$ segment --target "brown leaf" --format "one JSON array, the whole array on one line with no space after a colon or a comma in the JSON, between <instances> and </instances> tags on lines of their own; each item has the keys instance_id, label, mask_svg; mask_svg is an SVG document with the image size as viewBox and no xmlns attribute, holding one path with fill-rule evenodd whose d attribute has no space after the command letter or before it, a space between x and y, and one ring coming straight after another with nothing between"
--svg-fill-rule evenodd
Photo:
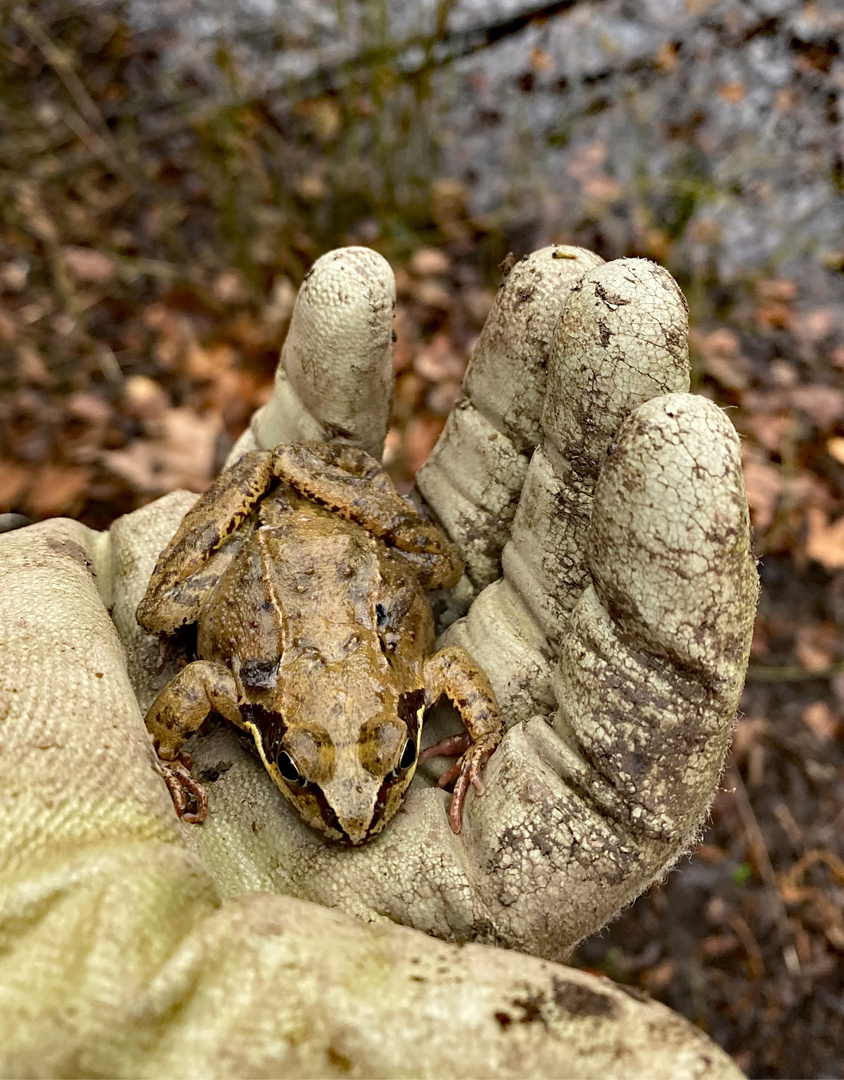
<instances>
[{"instance_id":1,"label":"brown leaf","mask_svg":"<svg viewBox=\"0 0 844 1080\"><path fill-rule=\"evenodd\" d=\"M222 303L231 304L244 303L248 296L245 282L241 273L236 268L229 268L219 273L211 285L212 292L216 299Z\"/></svg>"},{"instance_id":2,"label":"brown leaf","mask_svg":"<svg viewBox=\"0 0 844 1080\"><path fill-rule=\"evenodd\" d=\"M718 89L718 94L723 100L729 104L737 104L741 102L746 95L746 87L744 83L740 81L733 82L721 85Z\"/></svg>"},{"instance_id":3,"label":"brown leaf","mask_svg":"<svg viewBox=\"0 0 844 1080\"><path fill-rule=\"evenodd\" d=\"M413 291L414 299L422 305L443 311L448 311L452 305L452 294L437 281L425 278L421 280Z\"/></svg>"},{"instance_id":4,"label":"brown leaf","mask_svg":"<svg viewBox=\"0 0 844 1080\"><path fill-rule=\"evenodd\" d=\"M834 387L820 384L811 384L795 388L791 393L792 402L822 430L831 428L839 421L844 419L844 392Z\"/></svg>"},{"instance_id":5,"label":"brown leaf","mask_svg":"<svg viewBox=\"0 0 844 1080\"><path fill-rule=\"evenodd\" d=\"M778 454L782 452L784 436L792 422L792 418L786 413L780 413L774 414L758 411L748 413L742 417L742 424L745 431L753 436L757 443L769 453Z\"/></svg>"},{"instance_id":6,"label":"brown leaf","mask_svg":"<svg viewBox=\"0 0 844 1080\"><path fill-rule=\"evenodd\" d=\"M703 955L710 958L715 958L723 956L733 951L740 946L738 940L733 934L724 934L706 938L703 942L701 947Z\"/></svg>"},{"instance_id":7,"label":"brown leaf","mask_svg":"<svg viewBox=\"0 0 844 1080\"><path fill-rule=\"evenodd\" d=\"M428 344L421 348L414 361L414 369L418 375L432 382L448 379L461 380L466 364L465 358L456 352L449 335L445 333L437 333Z\"/></svg>"},{"instance_id":8,"label":"brown leaf","mask_svg":"<svg viewBox=\"0 0 844 1080\"><path fill-rule=\"evenodd\" d=\"M30 482L28 492L23 503L26 513L36 519L58 516L75 516L83 507L91 473L89 466L70 466L49 463L41 467L34 478Z\"/></svg>"},{"instance_id":9,"label":"brown leaf","mask_svg":"<svg viewBox=\"0 0 844 1080\"><path fill-rule=\"evenodd\" d=\"M149 438L137 440L124 450L107 452L102 458L110 469L140 491L157 495L181 488L200 492L210 483L217 439L221 430L220 418L215 415L199 416L189 409L168 409Z\"/></svg>"},{"instance_id":10,"label":"brown leaf","mask_svg":"<svg viewBox=\"0 0 844 1080\"><path fill-rule=\"evenodd\" d=\"M47 365L38 350L28 342L24 341L16 349L16 364L18 376L22 383L29 384L35 386L47 387L53 382L53 378Z\"/></svg>"},{"instance_id":11,"label":"brown leaf","mask_svg":"<svg viewBox=\"0 0 844 1080\"><path fill-rule=\"evenodd\" d=\"M0 344L8 346L14 344L17 336L17 328L15 322L6 314L0 311Z\"/></svg>"},{"instance_id":12,"label":"brown leaf","mask_svg":"<svg viewBox=\"0 0 844 1080\"><path fill-rule=\"evenodd\" d=\"M410 270L415 274L421 277L437 276L444 274L449 270L451 263L447 254L439 248L423 247L415 251L410 262Z\"/></svg>"},{"instance_id":13,"label":"brown leaf","mask_svg":"<svg viewBox=\"0 0 844 1080\"><path fill-rule=\"evenodd\" d=\"M809 506L807 510L809 528L806 546L806 551L809 557L819 562L828 569L844 569L844 516L830 525L825 513L817 507Z\"/></svg>"},{"instance_id":14,"label":"brown leaf","mask_svg":"<svg viewBox=\"0 0 844 1080\"><path fill-rule=\"evenodd\" d=\"M586 197L601 202L611 202L617 200L623 193L623 186L614 178L605 174L591 176L584 180L582 187L583 192Z\"/></svg>"},{"instance_id":15,"label":"brown leaf","mask_svg":"<svg viewBox=\"0 0 844 1080\"><path fill-rule=\"evenodd\" d=\"M799 318L797 331L801 339L816 343L824 340L836 329L837 315L833 308L824 306L811 309L803 313Z\"/></svg>"},{"instance_id":16,"label":"brown leaf","mask_svg":"<svg viewBox=\"0 0 844 1080\"><path fill-rule=\"evenodd\" d=\"M550 54L538 47L534 47L531 51L530 56L531 67L538 72L543 72L552 68L554 64L554 60Z\"/></svg>"},{"instance_id":17,"label":"brown leaf","mask_svg":"<svg viewBox=\"0 0 844 1080\"><path fill-rule=\"evenodd\" d=\"M795 652L803 667L809 671L821 671L828 668L837 655L840 637L836 625L830 622L801 623L797 628L795 636Z\"/></svg>"},{"instance_id":18,"label":"brown leaf","mask_svg":"<svg viewBox=\"0 0 844 1080\"><path fill-rule=\"evenodd\" d=\"M675 961L668 958L643 971L643 982L648 992L653 993L666 988L673 979L676 971Z\"/></svg>"},{"instance_id":19,"label":"brown leaf","mask_svg":"<svg viewBox=\"0 0 844 1080\"><path fill-rule=\"evenodd\" d=\"M740 341L736 333L725 327L720 327L705 335L692 337L701 354L704 370L723 386L732 389L743 389L747 387L752 373L749 361L742 355Z\"/></svg>"},{"instance_id":20,"label":"brown leaf","mask_svg":"<svg viewBox=\"0 0 844 1080\"><path fill-rule=\"evenodd\" d=\"M840 464L844 464L844 437L838 436L833 436L827 440L826 448L828 453Z\"/></svg>"},{"instance_id":21,"label":"brown leaf","mask_svg":"<svg viewBox=\"0 0 844 1080\"><path fill-rule=\"evenodd\" d=\"M165 391L155 380L143 375L136 374L126 378L123 387L123 399L127 416L144 422L154 421L169 409L169 400Z\"/></svg>"},{"instance_id":22,"label":"brown leaf","mask_svg":"<svg viewBox=\"0 0 844 1080\"><path fill-rule=\"evenodd\" d=\"M462 388L461 382L454 380L445 380L432 387L427 396L427 404L432 412L441 416L446 416L453 409L460 397Z\"/></svg>"},{"instance_id":23,"label":"brown leaf","mask_svg":"<svg viewBox=\"0 0 844 1080\"><path fill-rule=\"evenodd\" d=\"M796 283L790 279L768 278L760 280L756 283L754 291L757 298L760 302L772 301L786 303L793 301L796 295Z\"/></svg>"},{"instance_id":24,"label":"brown leaf","mask_svg":"<svg viewBox=\"0 0 844 1080\"><path fill-rule=\"evenodd\" d=\"M408 425L406 441L408 464L411 474L415 475L421 466L427 459L436 442L443 427L443 420L439 418L418 416L411 419Z\"/></svg>"},{"instance_id":25,"label":"brown leaf","mask_svg":"<svg viewBox=\"0 0 844 1080\"><path fill-rule=\"evenodd\" d=\"M69 247L64 250L65 263L69 274L77 283L92 284L104 284L112 280L115 276L117 267L114 259L111 255L91 248L81 247Z\"/></svg>"},{"instance_id":26,"label":"brown leaf","mask_svg":"<svg viewBox=\"0 0 844 1080\"><path fill-rule=\"evenodd\" d=\"M766 529L773 520L783 492L783 481L781 471L778 467L763 459L757 454L753 454L749 447L744 454L743 468L747 495L751 511L751 520L757 529Z\"/></svg>"},{"instance_id":27,"label":"brown leaf","mask_svg":"<svg viewBox=\"0 0 844 1080\"><path fill-rule=\"evenodd\" d=\"M662 71L668 73L675 71L679 64L679 60L677 46L672 42L666 41L658 48L655 59L657 68Z\"/></svg>"},{"instance_id":28,"label":"brown leaf","mask_svg":"<svg viewBox=\"0 0 844 1080\"><path fill-rule=\"evenodd\" d=\"M820 742L824 743L836 739L840 733L841 725L825 702L820 700L810 703L803 711L803 720L816 736Z\"/></svg>"},{"instance_id":29,"label":"brown leaf","mask_svg":"<svg viewBox=\"0 0 844 1080\"><path fill-rule=\"evenodd\" d=\"M7 512L13 507L18 505L18 501L31 481L32 473L31 468L20 463L0 459L0 512Z\"/></svg>"}]
</instances>

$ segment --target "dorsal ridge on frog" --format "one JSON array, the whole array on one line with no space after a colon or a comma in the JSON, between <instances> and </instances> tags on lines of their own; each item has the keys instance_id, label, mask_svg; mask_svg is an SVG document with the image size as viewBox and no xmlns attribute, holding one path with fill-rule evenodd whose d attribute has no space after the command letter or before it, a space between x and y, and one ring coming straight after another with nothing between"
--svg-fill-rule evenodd
<instances>
[{"instance_id":1,"label":"dorsal ridge on frog","mask_svg":"<svg viewBox=\"0 0 844 1080\"><path fill-rule=\"evenodd\" d=\"M249 733L270 777L306 822L329 838L357 845L381 831L399 809L417 766L424 711L444 693L455 703L468 733L449 746L462 756L441 782L456 781L449 819L455 832L460 832L463 799L470 783L481 793L480 770L502 738L503 728L488 679L462 648L449 647L434 653L434 619L424 590L455 585L464 566L455 546L398 493L378 463L364 452L342 442L282 444L273 451L253 451L223 473L193 507L158 560L137 613L138 623L150 632L167 635L190 623L197 623L197 656L158 695L145 716L179 814L189 821L204 820L208 796L191 774L181 746L213 710ZM188 795L196 799L196 811L186 812Z\"/></svg>"}]
</instances>

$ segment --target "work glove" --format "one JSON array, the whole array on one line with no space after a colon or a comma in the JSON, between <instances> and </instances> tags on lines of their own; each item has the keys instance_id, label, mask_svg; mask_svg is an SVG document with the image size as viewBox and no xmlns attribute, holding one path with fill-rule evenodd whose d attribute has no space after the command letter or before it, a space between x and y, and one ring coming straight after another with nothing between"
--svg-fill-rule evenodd
<instances>
[{"instance_id":1,"label":"work glove","mask_svg":"<svg viewBox=\"0 0 844 1080\"><path fill-rule=\"evenodd\" d=\"M443 644L463 645L488 674L509 730L483 770L484 794L469 789L459 835L449 826L449 794L435 785L449 763L436 757L421 766L400 812L379 837L356 849L328 843L296 816L232 726L217 720L188 743L193 773L209 792L209 815L201 826L179 822L141 717L179 663L178 651L141 630L134 616L157 558L196 497L179 491L123 518L102 534L65 519L41 523L0 539L0 1073L36 1075L483 1075L728 1075L733 1066L701 1035L658 1005L632 1000L606 982L555 964L666 871L694 842L720 774L746 670L757 589L737 437L721 409L688 391L687 313L683 297L668 272L642 259L605 263L584 249L554 245L517 261L500 288L444 434L418 477L414 499L457 543L467 567L457 588L432 596ZM341 437L379 457L387 430L392 383L393 276L385 260L368 249L347 247L321 257L302 284L270 401L255 416L229 458L284 442ZM459 727L445 708L425 723L424 745Z\"/></svg>"}]
</instances>

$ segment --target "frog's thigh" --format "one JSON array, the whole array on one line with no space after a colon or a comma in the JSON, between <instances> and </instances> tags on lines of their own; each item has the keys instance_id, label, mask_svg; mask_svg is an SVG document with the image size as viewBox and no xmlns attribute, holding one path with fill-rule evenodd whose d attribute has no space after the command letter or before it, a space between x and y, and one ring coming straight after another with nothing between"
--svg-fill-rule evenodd
<instances>
[{"instance_id":1,"label":"frog's thigh","mask_svg":"<svg viewBox=\"0 0 844 1080\"><path fill-rule=\"evenodd\" d=\"M424 587L433 588L455 584L462 572L463 564L456 547L447 540L438 528L398 494L392 482L378 462L360 449L340 443L316 443L312 444L283 444L276 448L273 460L274 473L303 495L360 525L373 535L407 555Z\"/></svg>"},{"instance_id":2,"label":"frog's thigh","mask_svg":"<svg viewBox=\"0 0 844 1080\"><path fill-rule=\"evenodd\" d=\"M282 444L275 449L272 466L274 474L303 495L367 527L376 526L370 530L379 536L391 526L398 513L415 512L398 494L389 478L377 461L363 451L345 444L328 443Z\"/></svg>"},{"instance_id":3,"label":"frog's thigh","mask_svg":"<svg viewBox=\"0 0 844 1080\"><path fill-rule=\"evenodd\" d=\"M273 467L276 475L286 480L303 493L306 486L314 481L321 483L336 481L348 485L353 482L357 488L373 486L392 489L392 483L376 459L358 447L335 441L281 444L274 450Z\"/></svg>"},{"instance_id":4,"label":"frog's thigh","mask_svg":"<svg viewBox=\"0 0 844 1080\"><path fill-rule=\"evenodd\" d=\"M226 667L209 661L200 660L188 664L161 691L148 710L145 720L161 759L170 761L175 760L186 739L199 728L211 712L218 712L240 726L242 721L238 707L238 696L234 676Z\"/></svg>"},{"instance_id":5,"label":"frog's thigh","mask_svg":"<svg viewBox=\"0 0 844 1080\"><path fill-rule=\"evenodd\" d=\"M493 691L485 674L468 653L461 646L450 646L439 651L426 660L424 668L424 681L426 693L426 705L431 706L444 693L457 709L473 743L488 735L503 733L503 725Z\"/></svg>"},{"instance_id":6,"label":"frog's thigh","mask_svg":"<svg viewBox=\"0 0 844 1080\"><path fill-rule=\"evenodd\" d=\"M195 621L205 598L229 561L219 561L213 566L208 565L214 554L222 548L252 511L273 482L272 451L252 451L220 475L187 514L170 542L159 557L137 611L138 622L151 633L172 633L180 627Z\"/></svg>"}]
</instances>

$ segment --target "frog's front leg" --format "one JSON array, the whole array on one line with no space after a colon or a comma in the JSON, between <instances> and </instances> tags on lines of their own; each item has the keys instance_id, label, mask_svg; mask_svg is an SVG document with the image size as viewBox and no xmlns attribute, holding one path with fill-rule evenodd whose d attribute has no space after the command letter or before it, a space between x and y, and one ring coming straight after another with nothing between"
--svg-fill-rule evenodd
<instances>
[{"instance_id":1,"label":"frog's front leg","mask_svg":"<svg viewBox=\"0 0 844 1080\"><path fill-rule=\"evenodd\" d=\"M463 572L463 562L457 549L434 524L423 517L417 509L399 495L392 482L378 462L360 448L336 441L321 443L281 444L275 449L272 466L274 474L307 498L358 524L405 555L414 568L421 584L428 589L454 586Z\"/></svg>"},{"instance_id":2,"label":"frog's front leg","mask_svg":"<svg viewBox=\"0 0 844 1080\"><path fill-rule=\"evenodd\" d=\"M271 451L253 451L221 474L190 510L157 561L144 596L137 609L137 622L151 633L172 633L181 627L196 621L203 602L225 567L222 563L209 565L210 559L221 549L254 509L274 481Z\"/></svg>"},{"instance_id":3,"label":"frog's front leg","mask_svg":"<svg viewBox=\"0 0 844 1080\"><path fill-rule=\"evenodd\" d=\"M242 727L237 688L233 674L221 664L200 660L188 664L162 689L148 710L145 721L162 765L162 773L172 796L178 816L191 823L203 822L207 811L207 795L204 788L190 773L190 760L182 751L182 747L189 736L197 731L211 712L217 712ZM193 796L198 806L195 812L185 812L188 795Z\"/></svg>"},{"instance_id":4,"label":"frog's front leg","mask_svg":"<svg viewBox=\"0 0 844 1080\"><path fill-rule=\"evenodd\" d=\"M480 796L485 791L479 772L501 741L504 733L504 726L492 688L485 674L464 649L457 646L450 646L429 657L425 663L423 676L426 696L426 707L430 707L444 693L456 707L466 728L466 734L449 737L426 749L419 757L419 761L441 754L461 754L459 761L440 778L439 787L455 782L449 817L452 830L457 834L461 832L463 802L470 782Z\"/></svg>"}]
</instances>

